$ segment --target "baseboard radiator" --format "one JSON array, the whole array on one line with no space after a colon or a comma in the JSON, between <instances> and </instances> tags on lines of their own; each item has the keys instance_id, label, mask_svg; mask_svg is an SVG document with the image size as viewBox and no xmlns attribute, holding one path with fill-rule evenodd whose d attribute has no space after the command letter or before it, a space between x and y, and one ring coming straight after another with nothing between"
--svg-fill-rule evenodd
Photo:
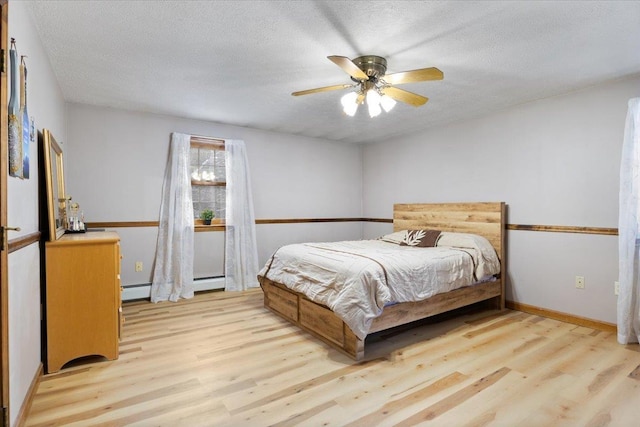
<instances>
[{"instance_id":1,"label":"baseboard radiator","mask_svg":"<svg viewBox=\"0 0 640 427\"><path fill-rule=\"evenodd\" d=\"M126 301L142 299L149 299L151 292L151 286L150 282L145 284L123 286L122 296L122 300ZM225 277L214 277L212 278L198 279L194 280L194 289L196 292L200 291L224 289Z\"/></svg>"}]
</instances>

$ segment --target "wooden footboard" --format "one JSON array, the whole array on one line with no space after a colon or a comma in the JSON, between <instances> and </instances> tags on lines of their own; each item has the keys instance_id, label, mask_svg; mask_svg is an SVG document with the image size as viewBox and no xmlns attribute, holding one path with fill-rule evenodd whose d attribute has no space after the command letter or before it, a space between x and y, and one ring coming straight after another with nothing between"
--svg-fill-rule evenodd
<instances>
[{"instance_id":1,"label":"wooden footboard","mask_svg":"<svg viewBox=\"0 0 640 427\"><path fill-rule=\"evenodd\" d=\"M435 295L429 299L416 302L408 302L396 304L385 308L381 316L375 318L368 333L372 333L433 316L493 298L500 296L502 286L500 280L492 282L489 282L461 288L448 292Z\"/></svg>"}]
</instances>

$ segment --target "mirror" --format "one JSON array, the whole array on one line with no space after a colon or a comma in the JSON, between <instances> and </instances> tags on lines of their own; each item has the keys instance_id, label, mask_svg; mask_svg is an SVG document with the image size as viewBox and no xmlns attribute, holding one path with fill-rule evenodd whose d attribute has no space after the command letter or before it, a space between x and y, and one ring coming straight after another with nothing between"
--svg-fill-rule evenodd
<instances>
[{"instance_id":1,"label":"mirror","mask_svg":"<svg viewBox=\"0 0 640 427\"><path fill-rule=\"evenodd\" d=\"M60 238L65 232L67 222L66 213L66 205L67 199L64 186L63 161L63 154L59 145L49 130L43 129L43 149L47 199L48 218L49 230L49 240L54 241Z\"/></svg>"}]
</instances>

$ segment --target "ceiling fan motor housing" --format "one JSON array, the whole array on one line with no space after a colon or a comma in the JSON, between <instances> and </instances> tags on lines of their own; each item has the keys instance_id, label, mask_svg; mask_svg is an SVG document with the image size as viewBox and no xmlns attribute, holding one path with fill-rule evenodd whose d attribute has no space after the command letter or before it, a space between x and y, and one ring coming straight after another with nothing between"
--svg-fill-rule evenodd
<instances>
[{"instance_id":1,"label":"ceiling fan motor housing","mask_svg":"<svg viewBox=\"0 0 640 427\"><path fill-rule=\"evenodd\" d=\"M371 55L365 55L353 59L353 63L354 63L368 76L370 80L376 81L384 76L386 72L387 68L387 62L385 58L379 56ZM352 77L352 81L353 80L357 82L358 80Z\"/></svg>"}]
</instances>

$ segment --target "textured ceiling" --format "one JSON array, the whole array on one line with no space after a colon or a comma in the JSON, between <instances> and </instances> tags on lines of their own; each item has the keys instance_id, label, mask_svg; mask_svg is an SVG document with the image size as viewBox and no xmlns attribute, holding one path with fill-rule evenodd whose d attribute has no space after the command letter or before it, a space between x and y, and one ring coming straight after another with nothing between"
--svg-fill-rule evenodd
<instances>
[{"instance_id":1,"label":"textured ceiling","mask_svg":"<svg viewBox=\"0 0 640 427\"><path fill-rule=\"evenodd\" d=\"M477 117L514 105L567 92L640 72L640 1L453 2L395 1L59 1L47 0L28 3L66 101L178 116L355 143L379 141L446 123ZM444 71L444 81L409 83L400 87L431 98L422 108L399 103L394 110L371 119L362 107L354 118L343 115L340 105L341 90L293 98L293 91L351 82L348 75L325 57L335 54L353 58L362 54L382 55L388 59L388 73L434 66Z\"/></svg>"}]
</instances>

